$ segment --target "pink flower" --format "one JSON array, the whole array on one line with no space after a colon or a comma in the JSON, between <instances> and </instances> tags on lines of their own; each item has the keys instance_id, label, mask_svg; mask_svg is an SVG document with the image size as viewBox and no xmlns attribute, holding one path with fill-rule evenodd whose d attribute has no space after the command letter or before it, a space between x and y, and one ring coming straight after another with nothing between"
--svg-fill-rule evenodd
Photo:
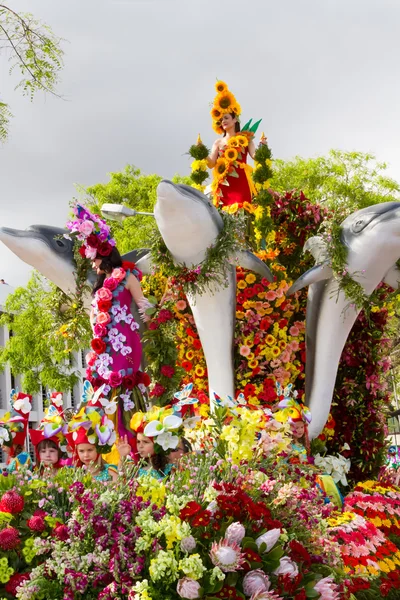
<instances>
[{"instance_id":1,"label":"pink flower","mask_svg":"<svg viewBox=\"0 0 400 600\"><path fill-rule=\"evenodd\" d=\"M126 275L126 271L122 268L117 268L112 271L112 277L119 282L120 282L124 279Z\"/></svg>"},{"instance_id":2,"label":"pink flower","mask_svg":"<svg viewBox=\"0 0 400 600\"><path fill-rule=\"evenodd\" d=\"M339 592L338 587L333 580L332 577L326 577L317 582L314 589L321 594L320 600L339 600L340 596Z\"/></svg>"},{"instance_id":3,"label":"pink flower","mask_svg":"<svg viewBox=\"0 0 400 600\"><path fill-rule=\"evenodd\" d=\"M183 538L180 543L181 548L184 552L189 553L193 551L196 547L196 542L195 538L191 535L190 536Z\"/></svg>"},{"instance_id":4,"label":"pink flower","mask_svg":"<svg viewBox=\"0 0 400 600\"><path fill-rule=\"evenodd\" d=\"M93 222L89 220L85 220L80 223L79 228L79 232L85 236L86 237L90 235L93 231L94 230L94 226Z\"/></svg>"},{"instance_id":5,"label":"pink flower","mask_svg":"<svg viewBox=\"0 0 400 600\"><path fill-rule=\"evenodd\" d=\"M183 300L178 300L176 303L176 307L178 311L183 311L187 307L187 303Z\"/></svg>"},{"instance_id":6,"label":"pink flower","mask_svg":"<svg viewBox=\"0 0 400 600\"><path fill-rule=\"evenodd\" d=\"M265 591L267 592L262 592L253 594L250 599L251 600L283 600L283 598L273 591Z\"/></svg>"},{"instance_id":7,"label":"pink flower","mask_svg":"<svg viewBox=\"0 0 400 600\"><path fill-rule=\"evenodd\" d=\"M225 538L218 543L214 542L211 547L210 556L212 563L217 566L224 572L232 572L238 570L244 562L244 557L238 544L234 542L229 543Z\"/></svg>"},{"instance_id":8,"label":"pink flower","mask_svg":"<svg viewBox=\"0 0 400 600\"><path fill-rule=\"evenodd\" d=\"M118 286L118 281L112 277L111 277L104 279L103 287L112 291L114 291Z\"/></svg>"},{"instance_id":9,"label":"pink flower","mask_svg":"<svg viewBox=\"0 0 400 600\"><path fill-rule=\"evenodd\" d=\"M242 540L245 535L245 529L242 524L238 522L233 522L235 523L230 524L227 529L225 535L225 539L230 543L234 542L240 544Z\"/></svg>"},{"instance_id":10,"label":"pink flower","mask_svg":"<svg viewBox=\"0 0 400 600\"><path fill-rule=\"evenodd\" d=\"M163 365L160 370L162 375L163 375L168 378L172 378L175 372L175 371L174 367L167 365Z\"/></svg>"},{"instance_id":11,"label":"pink flower","mask_svg":"<svg viewBox=\"0 0 400 600\"><path fill-rule=\"evenodd\" d=\"M102 325L107 325L111 320L109 313L99 312L96 317L96 323Z\"/></svg>"},{"instance_id":12,"label":"pink flower","mask_svg":"<svg viewBox=\"0 0 400 600\"><path fill-rule=\"evenodd\" d=\"M96 323L93 330L96 337L105 337L107 334L107 328L103 325Z\"/></svg>"},{"instance_id":13,"label":"pink flower","mask_svg":"<svg viewBox=\"0 0 400 600\"><path fill-rule=\"evenodd\" d=\"M189 577L184 577L178 581L177 588L177 592L181 598L189 600L195 600L200 598L200 587L201 587L199 583L193 579Z\"/></svg>"},{"instance_id":14,"label":"pink flower","mask_svg":"<svg viewBox=\"0 0 400 600\"><path fill-rule=\"evenodd\" d=\"M261 546L263 544L267 545L264 550L265 552L269 552L275 545L279 538L281 533L279 528L275 528L268 531L260 536L255 540L259 550Z\"/></svg>"},{"instance_id":15,"label":"pink flower","mask_svg":"<svg viewBox=\"0 0 400 600\"><path fill-rule=\"evenodd\" d=\"M122 381L122 376L120 372L116 371L112 371L109 376L108 382L111 387L118 387L121 385Z\"/></svg>"},{"instance_id":16,"label":"pink flower","mask_svg":"<svg viewBox=\"0 0 400 600\"><path fill-rule=\"evenodd\" d=\"M95 362L97 359L97 354L94 352L91 351L87 353L85 358L86 360L87 365L92 366L93 366Z\"/></svg>"},{"instance_id":17,"label":"pink flower","mask_svg":"<svg viewBox=\"0 0 400 600\"><path fill-rule=\"evenodd\" d=\"M276 299L277 296L276 292L272 290L268 290L266 293L266 298L268 301L272 301Z\"/></svg>"},{"instance_id":18,"label":"pink flower","mask_svg":"<svg viewBox=\"0 0 400 600\"><path fill-rule=\"evenodd\" d=\"M300 332L298 328L294 324L289 330L290 335L293 336L297 337L298 336Z\"/></svg>"},{"instance_id":19,"label":"pink flower","mask_svg":"<svg viewBox=\"0 0 400 600\"><path fill-rule=\"evenodd\" d=\"M249 356L249 355L251 352L250 348L248 346L244 345L243 344L240 348L239 352L241 356L245 356L243 357Z\"/></svg>"},{"instance_id":20,"label":"pink flower","mask_svg":"<svg viewBox=\"0 0 400 600\"><path fill-rule=\"evenodd\" d=\"M113 297L111 291L103 287L97 291L95 295L96 299L101 300L107 301L111 301Z\"/></svg>"},{"instance_id":21,"label":"pink flower","mask_svg":"<svg viewBox=\"0 0 400 600\"><path fill-rule=\"evenodd\" d=\"M273 572L276 575L288 575L291 579L297 576L299 571L296 563L289 558L284 556L280 559L280 563L278 568Z\"/></svg>"},{"instance_id":22,"label":"pink flower","mask_svg":"<svg viewBox=\"0 0 400 600\"><path fill-rule=\"evenodd\" d=\"M89 259L95 259L97 255L97 249L90 246L86 246L85 249L85 257Z\"/></svg>"},{"instance_id":23,"label":"pink flower","mask_svg":"<svg viewBox=\"0 0 400 600\"><path fill-rule=\"evenodd\" d=\"M243 580L243 591L246 596L250 596L257 593L267 592L271 585L268 577L261 569L257 569L247 573Z\"/></svg>"}]
</instances>

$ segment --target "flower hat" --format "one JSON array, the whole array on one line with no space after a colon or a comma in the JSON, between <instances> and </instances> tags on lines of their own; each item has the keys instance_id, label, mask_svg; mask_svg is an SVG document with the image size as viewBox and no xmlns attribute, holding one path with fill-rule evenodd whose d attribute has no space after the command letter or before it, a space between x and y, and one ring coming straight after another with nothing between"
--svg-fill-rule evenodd
<instances>
[{"instance_id":1,"label":"flower hat","mask_svg":"<svg viewBox=\"0 0 400 600\"><path fill-rule=\"evenodd\" d=\"M281 385L277 382L277 393L280 400L278 406L280 410L274 413L273 417L277 421L283 423L287 422L292 423L303 421L308 426L311 422L312 418L310 410L304 405L297 400L297 392L293 390L293 386L291 383L283 389Z\"/></svg>"},{"instance_id":2,"label":"flower hat","mask_svg":"<svg viewBox=\"0 0 400 600\"><path fill-rule=\"evenodd\" d=\"M161 453L178 447L179 441L183 434L183 421L181 417L174 413L174 408L168 407L154 407L146 413L138 412L134 414L130 422L131 429L137 433L142 433L147 437L152 438L153 440L156 453Z\"/></svg>"},{"instance_id":3,"label":"flower hat","mask_svg":"<svg viewBox=\"0 0 400 600\"><path fill-rule=\"evenodd\" d=\"M230 92L226 83L222 81L216 81L215 88L217 93L214 99L211 114L213 122L213 128L216 133L222 134L224 131L221 125L221 120L224 114L230 113L235 115L238 120L241 113L241 108L232 92Z\"/></svg>"},{"instance_id":4,"label":"flower hat","mask_svg":"<svg viewBox=\"0 0 400 600\"><path fill-rule=\"evenodd\" d=\"M4 445L10 448L20 445L23 446L26 438L30 412L32 408L32 396L19 392L18 389L13 389L10 394L11 402L11 410L2 416L0 420L0 446Z\"/></svg>"},{"instance_id":5,"label":"flower hat","mask_svg":"<svg viewBox=\"0 0 400 600\"><path fill-rule=\"evenodd\" d=\"M69 239L73 237L82 243L82 245L79 251L82 257L92 260L98 257L105 257L110 255L116 244L114 239L111 237L110 228L104 219L94 214L85 207L77 203L73 208L75 218L67 222L66 226L70 233L64 235Z\"/></svg>"},{"instance_id":6,"label":"flower hat","mask_svg":"<svg viewBox=\"0 0 400 600\"><path fill-rule=\"evenodd\" d=\"M116 434L114 424L109 418L103 409L98 406L93 406L88 404L84 404L77 414L74 415L68 424L68 429L67 438L70 445L75 451L79 444L94 444L99 454L105 454L110 453L113 446L116 441Z\"/></svg>"},{"instance_id":7,"label":"flower hat","mask_svg":"<svg viewBox=\"0 0 400 600\"><path fill-rule=\"evenodd\" d=\"M38 428L30 431L30 435L32 443L36 448L39 443L45 440L50 440L56 443L59 448L62 452L66 452L67 448L67 443L66 434L68 431L68 425L65 418L63 407L63 395L59 392L52 392L48 397L49 405L46 409L44 416L40 423Z\"/></svg>"}]
</instances>

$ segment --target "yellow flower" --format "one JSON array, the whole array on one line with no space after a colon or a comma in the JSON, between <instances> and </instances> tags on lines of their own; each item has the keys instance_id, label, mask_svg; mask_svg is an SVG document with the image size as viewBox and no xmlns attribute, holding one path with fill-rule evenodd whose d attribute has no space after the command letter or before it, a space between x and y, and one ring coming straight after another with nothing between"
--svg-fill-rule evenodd
<instances>
[{"instance_id":1,"label":"yellow flower","mask_svg":"<svg viewBox=\"0 0 400 600\"><path fill-rule=\"evenodd\" d=\"M253 273L249 273L248 275L247 273L246 279L245 277L247 283L251 285L252 284L256 281L256 278L254 274Z\"/></svg>"},{"instance_id":2,"label":"yellow flower","mask_svg":"<svg viewBox=\"0 0 400 600\"><path fill-rule=\"evenodd\" d=\"M250 338L245 338L243 342L243 344L249 347L252 347L254 345L254 341Z\"/></svg>"},{"instance_id":3,"label":"yellow flower","mask_svg":"<svg viewBox=\"0 0 400 600\"><path fill-rule=\"evenodd\" d=\"M229 147L237 148L239 147L239 143L236 136L233 136L228 140L227 145Z\"/></svg>"},{"instance_id":4,"label":"yellow flower","mask_svg":"<svg viewBox=\"0 0 400 600\"><path fill-rule=\"evenodd\" d=\"M270 334L269 333L265 339L266 344L269 344L267 345L272 346L276 341L275 337Z\"/></svg>"},{"instance_id":5,"label":"yellow flower","mask_svg":"<svg viewBox=\"0 0 400 600\"><path fill-rule=\"evenodd\" d=\"M245 289L247 286L246 282L243 280L239 280L237 284L237 287L240 289Z\"/></svg>"},{"instance_id":6,"label":"yellow flower","mask_svg":"<svg viewBox=\"0 0 400 600\"><path fill-rule=\"evenodd\" d=\"M233 108L235 104L235 98L231 92L230 93L227 89L222 92L218 94L214 101L214 107L222 112L222 114L226 114L232 112L233 112Z\"/></svg>"},{"instance_id":7,"label":"yellow flower","mask_svg":"<svg viewBox=\"0 0 400 600\"><path fill-rule=\"evenodd\" d=\"M211 111L211 115L213 120L218 121L220 120L222 116L222 112L219 108L213 107L213 108Z\"/></svg>"},{"instance_id":8,"label":"yellow flower","mask_svg":"<svg viewBox=\"0 0 400 600\"><path fill-rule=\"evenodd\" d=\"M186 352L186 357L189 361L193 359L194 355L194 351L192 350L190 350Z\"/></svg>"},{"instance_id":9,"label":"yellow flower","mask_svg":"<svg viewBox=\"0 0 400 600\"><path fill-rule=\"evenodd\" d=\"M223 211L228 213L229 214L235 214L238 212L239 208L238 202L234 204L221 207Z\"/></svg>"},{"instance_id":10,"label":"yellow flower","mask_svg":"<svg viewBox=\"0 0 400 600\"><path fill-rule=\"evenodd\" d=\"M226 160L225 158L221 157L219 158L218 158L215 166L214 169L216 176L219 180L221 180L225 179L228 173L229 168L229 164Z\"/></svg>"},{"instance_id":11,"label":"yellow flower","mask_svg":"<svg viewBox=\"0 0 400 600\"><path fill-rule=\"evenodd\" d=\"M207 166L207 162L204 158L203 160L195 160L191 163L191 167L192 171L194 171L201 170L206 171L208 167Z\"/></svg>"},{"instance_id":12,"label":"yellow flower","mask_svg":"<svg viewBox=\"0 0 400 600\"><path fill-rule=\"evenodd\" d=\"M200 365L197 365L195 369L195 375L199 377L203 377L205 373L205 369Z\"/></svg>"},{"instance_id":13,"label":"yellow flower","mask_svg":"<svg viewBox=\"0 0 400 600\"><path fill-rule=\"evenodd\" d=\"M229 147L225 150L224 155L224 156L228 161L233 162L237 160L238 154L237 150L236 149L232 147Z\"/></svg>"},{"instance_id":14,"label":"yellow flower","mask_svg":"<svg viewBox=\"0 0 400 600\"><path fill-rule=\"evenodd\" d=\"M274 346L272 349L272 353L275 358L279 356L281 353L281 351L279 347L278 346Z\"/></svg>"},{"instance_id":15,"label":"yellow flower","mask_svg":"<svg viewBox=\"0 0 400 600\"><path fill-rule=\"evenodd\" d=\"M382 560L380 560L379 562L378 560L378 565L382 572L383 571L385 573L389 573L390 571L390 569L386 563Z\"/></svg>"},{"instance_id":16,"label":"yellow flower","mask_svg":"<svg viewBox=\"0 0 400 600\"><path fill-rule=\"evenodd\" d=\"M228 87L226 83L221 80L218 80L215 85L215 88L218 94L222 93L228 90Z\"/></svg>"},{"instance_id":17,"label":"yellow flower","mask_svg":"<svg viewBox=\"0 0 400 600\"><path fill-rule=\"evenodd\" d=\"M247 147L248 145L248 140L246 136L240 134L236 136L239 146L243 147Z\"/></svg>"},{"instance_id":18,"label":"yellow flower","mask_svg":"<svg viewBox=\"0 0 400 600\"><path fill-rule=\"evenodd\" d=\"M253 369L257 367L259 363L258 360L253 360L249 362L248 361L248 366Z\"/></svg>"},{"instance_id":19,"label":"yellow flower","mask_svg":"<svg viewBox=\"0 0 400 600\"><path fill-rule=\"evenodd\" d=\"M236 318L240 320L243 319L244 319L245 315L246 314L242 311L236 311Z\"/></svg>"}]
</instances>

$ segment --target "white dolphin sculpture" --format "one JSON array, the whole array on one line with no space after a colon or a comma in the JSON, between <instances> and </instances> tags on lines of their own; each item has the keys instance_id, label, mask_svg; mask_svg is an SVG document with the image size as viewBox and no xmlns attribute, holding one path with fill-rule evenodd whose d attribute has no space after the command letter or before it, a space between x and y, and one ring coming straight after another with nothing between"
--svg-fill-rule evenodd
<instances>
[{"instance_id":1,"label":"white dolphin sculpture","mask_svg":"<svg viewBox=\"0 0 400 600\"><path fill-rule=\"evenodd\" d=\"M216 286L209 292L186 296L191 307L207 364L210 398L214 391L219 397L235 396L233 355L236 297L236 272L234 263L253 271L272 281L273 277L268 267L259 259L250 252L245 250L232 255L232 264L228 268L228 287ZM223 226L222 218L206 196L192 187L184 185L176 185L165 179L157 187L157 202L154 209L154 215L162 237L175 262L190 267L200 264L205 258L207 249L214 244ZM151 265L149 256L145 256L136 263L145 272L149 272Z\"/></svg>"},{"instance_id":2,"label":"white dolphin sculpture","mask_svg":"<svg viewBox=\"0 0 400 600\"><path fill-rule=\"evenodd\" d=\"M349 305L349 301L343 292L337 293L338 283L333 276L331 267L326 259L327 251L321 238L316 237L307 241L305 248L311 251L318 264L300 277L286 293L292 294L304 287L309 286L306 317L306 402L312 412L312 421L309 428L310 439L315 438L321 433L329 415L340 357L349 334L360 311ZM400 258L400 202L390 202L376 205L360 210L347 217L342 224L342 241L347 250L347 271L362 287L366 295L370 295L382 281L394 288L399 286L400 274L395 262Z\"/></svg>"}]
</instances>

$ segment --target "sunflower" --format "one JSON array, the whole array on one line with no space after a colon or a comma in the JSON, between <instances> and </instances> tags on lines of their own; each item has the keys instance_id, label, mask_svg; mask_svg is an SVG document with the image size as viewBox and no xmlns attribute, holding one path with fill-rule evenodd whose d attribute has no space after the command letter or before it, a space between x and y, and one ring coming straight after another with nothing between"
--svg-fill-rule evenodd
<instances>
[{"instance_id":1,"label":"sunflower","mask_svg":"<svg viewBox=\"0 0 400 600\"><path fill-rule=\"evenodd\" d=\"M236 103L234 95L227 90L217 95L214 101L214 108L220 109L224 113L228 113L233 112L232 108Z\"/></svg>"},{"instance_id":2,"label":"sunflower","mask_svg":"<svg viewBox=\"0 0 400 600\"><path fill-rule=\"evenodd\" d=\"M274 346L272 349L272 353L275 358L279 356L281 353L281 351L279 347L278 346Z\"/></svg>"},{"instance_id":3,"label":"sunflower","mask_svg":"<svg viewBox=\"0 0 400 600\"><path fill-rule=\"evenodd\" d=\"M237 150L233 147L229 147L225 150L224 155L224 156L228 161L233 162L237 160L238 154Z\"/></svg>"},{"instance_id":4,"label":"sunflower","mask_svg":"<svg viewBox=\"0 0 400 600\"><path fill-rule=\"evenodd\" d=\"M213 107L210 114L211 114L213 120L218 121L220 120L223 114L221 110L219 108Z\"/></svg>"},{"instance_id":5,"label":"sunflower","mask_svg":"<svg viewBox=\"0 0 400 600\"><path fill-rule=\"evenodd\" d=\"M231 106L231 112L234 112L237 117L241 114L241 107L237 102Z\"/></svg>"},{"instance_id":6,"label":"sunflower","mask_svg":"<svg viewBox=\"0 0 400 600\"><path fill-rule=\"evenodd\" d=\"M237 148L239 147L239 145L238 141L237 136L233 136L228 140L227 145L228 147Z\"/></svg>"},{"instance_id":7,"label":"sunflower","mask_svg":"<svg viewBox=\"0 0 400 600\"><path fill-rule=\"evenodd\" d=\"M216 176L219 180L221 180L225 179L228 173L229 167L230 166L228 162L225 158L221 157L219 158L218 158L215 166L214 169Z\"/></svg>"},{"instance_id":8,"label":"sunflower","mask_svg":"<svg viewBox=\"0 0 400 600\"><path fill-rule=\"evenodd\" d=\"M190 361L194 358L194 352L191 350L190 350L186 352L186 358L189 362Z\"/></svg>"},{"instance_id":9,"label":"sunflower","mask_svg":"<svg viewBox=\"0 0 400 600\"><path fill-rule=\"evenodd\" d=\"M240 134L236 136L236 138L238 142L239 146L243 147L247 147L248 145L248 140L246 136L244 135L240 135Z\"/></svg>"},{"instance_id":10,"label":"sunflower","mask_svg":"<svg viewBox=\"0 0 400 600\"><path fill-rule=\"evenodd\" d=\"M258 364L258 360L251 360L253 361L249 361L248 364L249 368L252 368L253 369L257 367L259 363Z\"/></svg>"},{"instance_id":11,"label":"sunflower","mask_svg":"<svg viewBox=\"0 0 400 600\"><path fill-rule=\"evenodd\" d=\"M272 335L270 334L269 333L265 339L266 344L269 344L267 345L272 346L276 341L275 337Z\"/></svg>"},{"instance_id":12,"label":"sunflower","mask_svg":"<svg viewBox=\"0 0 400 600\"><path fill-rule=\"evenodd\" d=\"M228 91L228 87L226 83L220 80L216 82L215 87L216 90L218 94Z\"/></svg>"}]
</instances>

